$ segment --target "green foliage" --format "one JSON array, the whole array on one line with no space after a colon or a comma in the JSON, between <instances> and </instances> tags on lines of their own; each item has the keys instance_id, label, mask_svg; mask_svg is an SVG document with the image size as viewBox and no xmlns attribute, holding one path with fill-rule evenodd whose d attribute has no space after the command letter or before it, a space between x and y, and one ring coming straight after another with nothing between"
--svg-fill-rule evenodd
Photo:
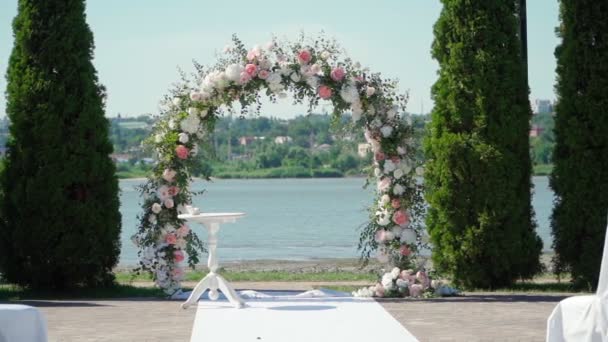
<instances>
[{"instance_id":1,"label":"green foliage","mask_svg":"<svg viewBox=\"0 0 608 342\"><path fill-rule=\"evenodd\" d=\"M608 116L606 112L608 105L608 23L608 3L604 1L580 0L561 0L561 23L558 33L563 40L556 50L558 82L556 88L558 95L558 103L556 108L555 129L556 146L554 152L554 168L550 184L556 195L555 205L552 218L553 247L556 253L555 266L557 272L570 271L575 285L584 288L597 287L608 212Z\"/></svg>"},{"instance_id":2,"label":"green foliage","mask_svg":"<svg viewBox=\"0 0 608 342\"><path fill-rule=\"evenodd\" d=\"M531 167L528 136L531 113L517 33L516 3L493 0L443 0L443 9L435 27L435 39L432 50L433 55L440 65L439 78L432 90L435 106L425 142L425 149L428 160L425 180L426 194L430 207L427 223L433 245L433 262L438 270L452 276L456 284L468 287L497 288L511 285L517 278L530 278L540 270L539 255L543 244L536 234L531 205Z\"/></svg>"},{"instance_id":3,"label":"green foliage","mask_svg":"<svg viewBox=\"0 0 608 342\"><path fill-rule=\"evenodd\" d=\"M119 212L118 185L113 164L108 156L113 150L108 138L108 123L104 116L104 88L99 84L93 64L93 36L86 22L84 1L34 0L19 0L18 14L13 23L15 40L7 74L7 113L11 123L6 165L0 179L4 194L0 202L0 271L8 282L35 288L65 288L79 285L94 286L111 284L113 280L112 269L117 263L120 250L121 217Z\"/></svg>"}]
</instances>

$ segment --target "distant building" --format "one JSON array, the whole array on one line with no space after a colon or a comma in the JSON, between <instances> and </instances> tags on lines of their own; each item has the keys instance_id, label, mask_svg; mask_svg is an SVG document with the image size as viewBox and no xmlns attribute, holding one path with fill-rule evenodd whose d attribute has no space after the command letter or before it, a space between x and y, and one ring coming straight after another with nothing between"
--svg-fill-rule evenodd
<instances>
[{"instance_id":1,"label":"distant building","mask_svg":"<svg viewBox=\"0 0 608 342\"><path fill-rule=\"evenodd\" d=\"M275 144L283 144L291 142L293 140L291 137L287 136L277 136L274 140Z\"/></svg>"},{"instance_id":2,"label":"distant building","mask_svg":"<svg viewBox=\"0 0 608 342\"><path fill-rule=\"evenodd\" d=\"M529 135L529 137L539 137L541 134L543 130L544 129L536 125L533 125L530 130Z\"/></svg>"},{"instance_id":3,"label":"distant building","mask_svg":"<svg viewBox=\"0 0 608 342\"><path fill-rule=\"evenodd\" d=\"M543 114L552 113L553 111L553 106L551 101L546 99L536 99L532 105L532 109L534 114Z\"/></svg>"},{"instance_id":4,"label":"distant building","mask_svg":"<svg viewBox=\"0 0 608 342\"><path fill-rule=\"evenodd\" d=\"M371 145L367 143L362 143L358 144L358 153L359 157L364 158L371 152Z\"/></svg>"},{"instance_id":5,"label":"distant building","mask_svg":"<svg viewBox=\"0 0 608 342\"><path fill-rule=\"evenodd\" d=\"M258 140L263 140L266 138L264 137L245 136L239 138L239 144L243 146L245 146L249 145L255 141Z\"/></svg>"},{"instance_id":6,"label":"distant building","mask_svg":"<svg viewBox=\"0 0 608 342\"><path fill-rule=\"evenodd\" d=\"M128 163L133 157L132 155L128 154L120 154L116 153L114 154L110 154L110 158L116 163Z\"/></svg>"}]
</instances>

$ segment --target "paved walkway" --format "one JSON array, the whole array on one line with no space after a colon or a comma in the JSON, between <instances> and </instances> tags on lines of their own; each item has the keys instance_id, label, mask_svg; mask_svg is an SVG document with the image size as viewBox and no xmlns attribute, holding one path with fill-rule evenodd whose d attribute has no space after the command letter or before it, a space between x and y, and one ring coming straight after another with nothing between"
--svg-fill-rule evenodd
<instances>
[{"instance_id":1,"label":"paved walkway","mask_svg":"<svg viewBox=\"0 0 608 342\"><path fill-rule=\"evenodd\" d=\"M413 334L423 341L544 341L546 319L558 301L564 298L563 294L472 293L463 297L425 300L381 300L382 306ZM39 307L47 318L50 341L70 342L75 341L189 341L195 313L195 309L181 310L178 301L154 300L76 300L74 301L26 301L22 303ZM234 283L239 288L260 288L264 284L240 283Z\"/></svg>"}]
</instances>

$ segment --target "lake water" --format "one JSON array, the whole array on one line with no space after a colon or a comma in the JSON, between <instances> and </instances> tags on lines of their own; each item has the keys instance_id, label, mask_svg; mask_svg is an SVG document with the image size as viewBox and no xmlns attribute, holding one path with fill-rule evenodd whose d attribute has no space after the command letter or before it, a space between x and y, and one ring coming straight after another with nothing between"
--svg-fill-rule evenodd
<instances>
[{"instance_id":1,"label":"lake water","mask_svg":"<svg viewBox=\"0 0 608 342\"><path fill-rule=\"evenodd\" d=\"M371 189L362 189L365 180L360 178L342 178L338 179L275 179L253 180L217 180L213 182L195 181L193 185L195 191L206 189L205 193L194 199L194 205L206 212L244 212L248 215L236 223L222 225L218 250L221 260L257 260L264 259L303 260L317 258L353 258L358 256L356 247L361 226L365 224L368 218L367 207L372 200ZM121 210L123 222L121 265L137 265L137 251L129 239L136 230L137 221L136 217L141 211L139 193L133 188L142 181L132 180L121 180ZM539 233L544 243L544 250L550 250L551 242L549 222L553 198L547 177L533 177L535 191L533 201ZM201 226L190 224L191 228L196 229L203 240L207 237Z\"/></svg>"}]
</instances>

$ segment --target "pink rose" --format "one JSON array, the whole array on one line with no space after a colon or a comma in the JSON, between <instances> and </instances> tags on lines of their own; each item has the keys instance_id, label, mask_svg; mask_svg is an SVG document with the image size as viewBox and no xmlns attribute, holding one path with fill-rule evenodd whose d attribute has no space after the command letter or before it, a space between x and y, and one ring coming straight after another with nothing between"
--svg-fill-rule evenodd
<instances>
[{"instance_id":1,"label":"pink rose","mask_svg":"<svg viewBox=\"0 0 608 342\"><path fill-rule=\"evenodd\" d=\"M173 182L175 178L177 172L171 169L165 169L162 176L165 181L169 182Z\"/></svg>"},{"instance_id":2,"label":"pink rose","mask_svg":"<svg viewBox=\"0 0 608 342\"><path fill-rule=\"evenodd\" d=\"M180 159L184 160L188 158L189 154L189 150L183 145L178 145L175 150L178 157Z\"/></svg>"},{"instance_id":3,"label":"pink rose","mask_svg":"<svg viewBox=\"0 0 608 342\"><path fill-rule=\"evenodd\" d=\"M416 279L420 282L425 289L429 287L430 283L430 281L427 274L423 271L419 271L416 275Z\"/></svg>"},{"instance_id":4,"label":"pink rose","mask_svg":"<svg viewBox=\"0 0 608 342\"><path fill-rule=\"evenodd\" d=\"M176 196L179 192L180 191L179 187L175 186L172 186L168 188L168 195L174 197L172 196Z\"/></svg>"},{"instance_id":5,"label":"pink rose","mask_svg":"<svg viewBox=\"0 0 608 342\"><path fill-rule=\"evenodd\" d=\"M402 161L401 160L398 156L393 156L392 158L391 156L391 161L393 161L393 163L398 164Z\"/></svg>"},{"instance_id":6,"label":"pink rose","mask_svg":"<svg viewBox=\"0 0 608 342\"><path fill-rule=\"evenodd\" d=\"M399 277L403 280L409 280L411 275L412 275L412 271L410 270L402 270Z\"/></svg>"},{"instance_id":7,"label":"pink rose","mask_svg":"<svg viewBox=\"0 0 608 342\"><path fill-rule=\"evenodd\" d=\"M245 71L240 74L240 82L241 84L245 84L249 82L251 79L251 75Z\"/></svg>"},{"instance_id":8,"label":"pink rose","mask_svg":"<svg viewBox=\"0 0 608 342\"><path fill-rule=\"evenodd\" d=\"M171 195L169 193L169 187L165 186L167 185L162 185L164 186L159 187L157 191L157 195L160 200L163 201L166 199L171 197Z\"/></svg>"},{"instance_id":9,"label":"pink rose","mask_svg":"<svg viewBox=\"0 0 608 342\"><path fill-rule=\"evenodd\" d=\"M382 161L386 159L386 155L382 152L376 152L375 156L375 160L378 161Z\"/></svg>"},{"instance_id":10,"label":"pink rose","mask_svg":"<svg viewBox=\"0 0 608 342\"><path fill-rule=\"evenodd\" d=\"M327 99L331 98L332 94L332 91L330 87L323 85L318 88L318 92L319 96L323 99Z\"/></svg>"},{"instance_id":11,"label":"pink rose","mask_svg":"<svg viewBox=\"0 0 608 342\"><path fill-rule=\"evenodd\" d=\"M386 231L383 229L379 229L381 230L376 231L375 236L375 241L378 243L383 243L386 239Z\"/></svg>"},{"instance_id":12,"label":"pink rose","mask_svg":"<svg viewBox=\"0 0 608 342\"><path fill-rule=\"evenodd\" d=\"M397 210L393 216L393 222L398 225L403 226L407 225L409 223L409 219L407 214L405 211L401 210L398 211Z\"/></svg>"},{"instance_id":13,"label":"pink rose","mask_svg":"<svg viewBox=\"0 0 608 342\"><path fill-rule=\"evenodd\" d=\"M173 208L174 207L174 203L173 199L169 198L164 201L164 203L165 207L169 209Z\"/></svg>"},{"instance_id":14,"label":"pink rose","mask_svg":"<svg viewBox=\"0 0 608 342\"><path fill-rule=\"evenodd\" d=\"M375 295L378 297L383 297L385 293L384 287L379 283L377 283L375 289Z\"/></svg>"},{"instance_id":15,"label":"pink rose","mask_svg":"<svg viewBox=\"0 0 608 342\"><path fill-rule=\"evenodd\" d=\"M385 192L390 187L391 183L391 182L390 178L383 178L378 184L378 190L382 192Z\"/></svg>"},{"instance_id":16,"label":"pink rose","mask_svg":"<svg viewBox=\"0 0 608 342\"><path fill-rule=\"evenodd\" d=\"M412 252L408 245L407 247L405 244L400 247L399 252L402 256L407 256L411 255Z\"/></svg>"},{"instance_id":17,"label":"pink rose","mask_svg":"<svg viewBox=\"0 0 608 342\"><path fill-rule=\"evenodd\" d=\"M174 252L174 261L177 262L182 262L185 258L183 251L179 250L178 250Z\"/></svg>"},{"instance_id":18,"label":"pink rose","mask_svg":"<svg viewBox=\"0 0 608 342\"><path fill-rule=\"evenodd\" d=\"M171 233L165 236L165 242L169 244L169 245L173 245L177 242L177 238L175 234Z\"/></svg>"},{"instance_id":19,"label":"pink rose","mask_svg":"<svg viewBox=\"0 0 608 342\"><path fill-rule=\"evenodd\" d=\"M246 73L248 74L252 77L256 76L258 69L256 65L254 64L247 64L245 68Z\"/></svg>"},{"instance_id":20,"label":"pink rose","mask_svg":"<svg viewBox=\"0 0 608 342\"><path fill-rule=\"evenodd\" d=\"M301 64L307 64L311 61L312 57L312 56L309 50L301 50L298 54L298 59Z\"/></svg>"},{"instance_id":21,"label":"pink rose","mask_svg":"<svg viewBox=\"0 0 608 342\"><path fill-rule=\"evenodd\" d=\"M401 200L396 198L391 201L391 206L396 209L398 209L401 205Z\"/></svg>"},{"instance_id":22,"label":"pink rose","mask_svg":"<svg viewBox=\"0 0 608 342\"><path fill-rule=\"evenodd\" d=\"M345 72L343 68L339 67L338 67L336 68L335 68L331 71L330 76L334 81L338 82L343 80L345 76Z\"/></svg>"},{"instance_id":23,"label":"pink rose","mask_svg":"<svg viewBox=\"0 0 608 342\"><path fill-rule=\"evenodd\" d=\"M182 225L181 227L177 229L176 234L177 232L177 236L182 237L182 238L188 235L190 231L190 228L186 225Z\"/></svg>"},{"instance_id":24,"label":"pink rose","mask_svg":"<svg viewBox=\"0 0 608 342\"><path fill-rule=\"evenodd\" d=\"M267 70L260 70L258 74L258 76L259 78L264 80L268 78L270 74L271 73Z\"/></svg>"},{"instance_id":25,"label":"pink rose","mask_svg":"<svg viewBox=\"0 0 608 342\"><path fill-rule=\"evenodd\" d=\"M315 63L311 66L309 71L310 75L315 75L319 74L322 70L320 65Z\"/></svg>"},{"instance_id":26,"label":"pink rose","mask_svg":"<svg viewBox=\"0 0 608 342\"><path fill-rule=\"evenodd\" d=\"M414 284L409 287L410 295L410 296L415 297L420 297L423 291L423 286L419 284Z\"/></svg>"}]
</instances>

